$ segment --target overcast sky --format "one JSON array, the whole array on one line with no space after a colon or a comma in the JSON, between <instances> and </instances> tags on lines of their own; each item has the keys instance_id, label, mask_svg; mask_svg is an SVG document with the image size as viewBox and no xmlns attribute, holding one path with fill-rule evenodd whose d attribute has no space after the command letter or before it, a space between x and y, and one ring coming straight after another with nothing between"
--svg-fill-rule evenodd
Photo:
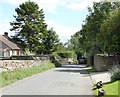
<instances>
[{"instance_id":1,"label":"overcast sky","mask_svg":"<svg viewBox=\"0 0 120 97\"><path fill-rule=\"evenodd\" d=\"M62 42L67 42L68 38L69 40L72 34L73 36L73 34L81 29L81 24L82 26L83 22L88 14L87 7L89 6L91 7L93 3L93 1L95 1L97 2L101 0L30 0L35 2L39 5L40 9L43 8L45 16L45 21L48 25L48 28L50 28L52 27L56 32L58 34L61 41ZM11 28L10 23L11 22L15 20L13 16L14 15L16 15L15 8L19 7L19 4L23 3L29 0L0 0L0 33L3 34L4 32L8 32L10 36L13 35L14 35L14 31L12 32L11 33L9 29Z\"/></svg>"}]
</instances>

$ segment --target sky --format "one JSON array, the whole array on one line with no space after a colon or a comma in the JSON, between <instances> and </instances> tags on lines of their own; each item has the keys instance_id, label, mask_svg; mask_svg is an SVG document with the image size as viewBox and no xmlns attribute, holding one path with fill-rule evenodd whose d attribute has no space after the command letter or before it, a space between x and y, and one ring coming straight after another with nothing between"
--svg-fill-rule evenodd
<instances>
[{"instance_id":1,"label":"sky","mask_svg":"<svg viewBox=\"0 0 120 97\"><path fill-rule=\"evenodd\" d=\"M68 41L73 34L74 34L82 28L82 26L83 22L88 14L87 6L92 7L93 1L98 2L101 0L30 0L36 2L39 6L40 9L44 8L43 9L45 16L45 22L48 26L48 29L53 28L55 30L59 37L60 41L64 43ZM13 36L14 35L14 31L11 32L9 29L13 27L10 26L10 22L11 22L15 21L15 17L14 19L13 15L17 15L15 11L15 8L19 7L19 5L29 0L0 0L0 34L4 34L4 32L8 32L9 36Z\"/></svg>"}]
</instances>

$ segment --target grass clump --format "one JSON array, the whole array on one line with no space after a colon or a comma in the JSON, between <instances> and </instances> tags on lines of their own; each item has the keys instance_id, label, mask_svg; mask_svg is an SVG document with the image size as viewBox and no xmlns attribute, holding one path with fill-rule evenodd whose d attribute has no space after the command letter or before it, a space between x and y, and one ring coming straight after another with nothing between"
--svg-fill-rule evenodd
<instances>
[{"instance_id":1,"label":"grass clump","mask_svg":"<svg viewBox=\"0 0 120 97\"><path fill-rule=\"evenodd\" d=\"M112 81L119 80L120 80L120 66L115 66L110 70L111 74L111 79Z\"/></svg>"},{"instance_id":2,"label":"grass clump","mask_svg":"<svg viewBox=\"0 0 120 97\"><path fill-rule=\"evenodd\" d=\"M9 71L4 72L0 73L0 79L1 83L0 81L0 87L3 87L8 85L18 80L23 80L21 79L25 78L29 76L32 76L33 75L47 70L53 68L55 68L55 65L53 63L49 62L48 63L40 64L42 65L33 66L29 68L24 68L19 70Z\"/></svg>"},{"instance_id":3,"label":"grass clump","mask_svg":"<svg viewBox=\"0 0 120 97\"><path fill-rule=\"evenodd\" d=\"M88 72L96 72L98 71L94 68L90 68L92 69L87 69Z\"/></svg>"},{"instance_id":4,"label":"grass clump","mask_svg":"<svg viewBox=\"0 0 120 97\"><path fill-rule=\"evenodd\" d=\"M114 81L106 83L103 84L103 88L101 89L104 89L106 91L106 95L103 97L111 97L113 94L114 96L113 97L119 97L120 95L119 92L120 94L120 80L116 81ZM94 87L96 90L94 92L95 95L99 95L98 94L99 89L97 89ZM101 97L101 96L100 95L100 97ZM119 96L118 96L118 95L119 95Z\"/></svg>"}]
</instances>

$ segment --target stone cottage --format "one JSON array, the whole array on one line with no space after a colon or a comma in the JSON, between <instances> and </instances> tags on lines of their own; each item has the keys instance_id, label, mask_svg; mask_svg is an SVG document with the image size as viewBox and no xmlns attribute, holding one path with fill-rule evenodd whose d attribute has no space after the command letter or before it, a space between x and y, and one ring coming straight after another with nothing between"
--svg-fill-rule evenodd
<instances>
[{"instance_id":1,"label":"stone cottage","mask_svg":"<svg viewBox=\"0 0 120 97\"><path fill-rule=\"evenodd\" d=\"M10 37L9 37L7 32L5 32L4 35L0 35L0 57L11 57L13 55L18 55L18 56L23 54L23 51L22 47L19 46L19 45L12 41Z\"/></svg>"}]
</instances>

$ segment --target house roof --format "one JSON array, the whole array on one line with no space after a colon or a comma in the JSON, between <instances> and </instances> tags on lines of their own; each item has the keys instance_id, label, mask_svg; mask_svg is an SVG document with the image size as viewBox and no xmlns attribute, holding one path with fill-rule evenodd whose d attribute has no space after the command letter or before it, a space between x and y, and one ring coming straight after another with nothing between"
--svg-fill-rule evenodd
<instances>
[{"instance_id":1,"label":"house roof","mask_svg":"<svg viewBox=\"0 0 120 97\"><path fill-rule=\"evenodd\" d=\"M21 49L17 44L11 41L9 40L11 39L4 37L6 36L0 35L0 41L1 41L5 44L12 49Z\"/></svg>"}]
</instances>

